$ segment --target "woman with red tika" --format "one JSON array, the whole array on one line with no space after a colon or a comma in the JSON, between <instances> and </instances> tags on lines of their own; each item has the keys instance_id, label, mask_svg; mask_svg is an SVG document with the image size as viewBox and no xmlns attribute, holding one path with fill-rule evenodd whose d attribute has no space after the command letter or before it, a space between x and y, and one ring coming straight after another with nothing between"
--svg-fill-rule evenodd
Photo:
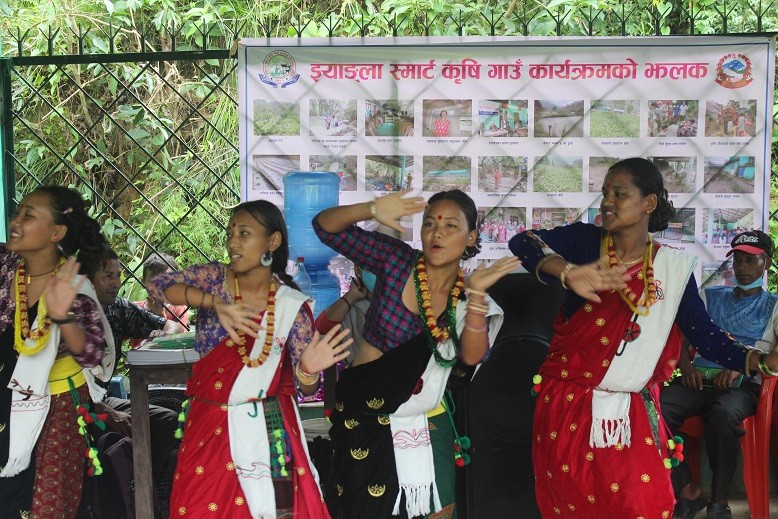
<instances>
[{"instance_id":1,"label":"woman with red tika","mask_svg":"<svg viewBox=\"0 0 778 519\"><path fill-rule=\"evenodd\" d=\"M311 394L318 388L320 371L347 357L350 340L341 342L347 333L336 327L322 337L314 333L311 304L307 296L298 291L285 270L289 256L286 226L278 207L263 200L243 203L233 210L227 229L228 265L214 262L160 275L148 286L152 297L198 308L196 327L196 347L201 355L187 384L188 403L185 407L184 435L178 459L171 498L171 515L177 517L197 517L329 519L319 487L316 472L310 460L295 403L296 387L304 394Z\"/></svg>"},{"instance_id":2,"label":"woman with red tika","mask_svg":"<svg viewBox=\"0 0 778 519\"><path fill-rule=\"evenodd\" d=\"M435 193L426 205L422 197L405 197L409 192L393 193L370 202L326 209L314 219L314 229L322 242L354 261L356 265L375 274L377 279L365 321L363 339L352 363L338 379L330 433L334 450L332 477L337 493L339 519L406 518L455 519L454 467L466 461L461 451L469 445L453 431L452 407L444 404L447 384L451 381L467 381L474 371L466 367L478 364L486 354L502 324L502 311L485 293L492 284L519 266L516 257L499 259L491 267L477 269L465 279L459 261L473 257L480 249L476 220L478 215L474 201L460 189ZM420 252L401 240L357 227L356 222L372 219L401 232L400 218L423 211Z\"/></svg>"},{"instance_id":3,"label":"woman with red tika","mask_svg":"<svg viewBox=\"0 0 778 519\"><path fill-rule=\"evenodd\" d=\"M699 296L693 273L698 258L679 250L657 244L648 234L666 229L675 211L663 186L661 172L648 160L630 157L611 166L602 185L602 227L579 223L547 230L525 232L514 237L508 245L528 269L546 278L558 278L569 292L555 324L555 333L546 359L534 381L538 399L534 421L533 461L536 478L536 497L543 517L590 519L671 519L674 502L669 470L683 454L670 437L658 406L660 385L672 374L679 356L682 332L707 357L729 368L775 375L778 370L778 356L745 349L712 323Z\"/></svg>"}]
</instances>

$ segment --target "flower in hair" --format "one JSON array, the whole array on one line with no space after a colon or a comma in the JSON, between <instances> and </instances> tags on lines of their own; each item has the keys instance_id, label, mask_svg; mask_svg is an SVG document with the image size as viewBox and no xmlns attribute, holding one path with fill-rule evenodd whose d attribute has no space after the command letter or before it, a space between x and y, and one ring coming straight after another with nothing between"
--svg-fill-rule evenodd
<instances>
[{"instance_id":1,"label":"flower in hair","mask_svg":"<svg viewBox=\"0 0 778 519\"><path fill-rule=\"evenodd\" d=\"M68 214L72 212L73 211L72 207L68 207L62 211L62 214Z\"/></svg>"}]
</instances>

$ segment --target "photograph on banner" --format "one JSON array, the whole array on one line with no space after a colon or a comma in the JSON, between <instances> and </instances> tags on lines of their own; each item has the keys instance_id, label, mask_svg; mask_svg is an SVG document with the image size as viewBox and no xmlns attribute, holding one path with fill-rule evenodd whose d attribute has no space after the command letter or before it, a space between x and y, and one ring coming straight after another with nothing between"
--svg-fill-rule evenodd
<instances>
[{"instance_id":1,"label":"photograph on banner","mask_svg":"<svg viewBox=\"0 0 778 519\"><path fill-rule=\"evenodd\" d=\"M527 137L529 124L528 117L528 100L503 100L483 99L478 101L478 121L479 125L477 135L484 137Z\"/></svg>"},{"instance_id":2,"label":"photograph on banner","mask_svg":"<svg viewBox=\"0 0 778 519\"><path fill-rule=\"evenodd\" d=\"M342 156L334 155L311 155L309 158L309 170L316 172L334 172L340 177L339 188L340 191L353 191L357 190L357 163L358 159L356 155L346 155Z\"/></svg>"},{"instance_id":3,"label":"photograph on banner","mask_svg":"<svg viewBox=\"0 0 778 519\"><path fill-rule=\"evenodd\" d=\"M535 157L531 172L532 176L532 191L537 193L558 192L581 192L583 187L583 158L553 155Z\"/></svg>"},{"instance_id":4,"label":"photograph on banner","mask_svg":"<svg viewBox=\"0 0 778 519\"><path fill-rule=\"evenodd\" d=\"M430 155L423 157L422 174L422 190L430 192L435 192L455 189L459 189L466 192L472 191L471 186L471 171L472 165L471 158L466 156L436 156Z\"/></svg>"},{"instance_id":5,"label":"photograph on banner","mask_svg":"<svg viewBox=\"0 0 778 519\"><path fill-rule=\"evenodd\" d=\"M720 262L713 263L707 262L702 263L701 289L713 286L735 286L735 280L734 271L732 267L732 258L731 256Z\"/></svg>"},{"instance_id":6,"label":"photograph on banner","mask_svg":"<svg viewBox=\"0 0 778 519\"><path fill-rule=\"evenodd\" d=\"M588 173L588 191L591 193L601 193L604 180L609 168L614 164L627 157L601 156L589 156Z\"/></svg>"},{"instance_id":7,"label":"photograph on banner","mask_svg":"<svg viewBox=\"0 0 778 519\"><path fill-rule=\"evenodd\" d=\"M640 100L597 100L592 102L591 107L588 113L589 119L590 136L594 138L640 138Z\"/></svg>"},{"instance_id":8,"label":"photograph on banner","mask_svg":"<svg viewBox=\"0 0 778 519\"><path fill-rule=\"evenodd\" d=\"M510 239L517 234L526 230L526 219L527 209L524 207L478 207L478 229L483 249L490 244L507 244ZM499 249L507 251L507 247Z\"/></svg>"},{"instance_id":9,"label":"photograph on banner","mask_svg":"<svg viewBox=\"0 0 778 519\"><path fill-rule=\"evenodd\" d=\"M705 123L705 137L751 137L755 135L757 107L755 99L739 100L735 99L720 100L706 100Z\"/></svg>"},{"instance_id":10,"label":"photograph on banner","mask_svg":"<svg viewBox=\"0 0 778 519\"><path fill-rule=\"evenodd\" d=\"M365 182L364 180L365 191L383 192L399 191L403 189L407 189L412 185L414 165L414 157L406 155L365 155Z\"/></svg>"},{"instance_id":11,"label":"photograph on banner","mask_svg":"<svg viewBox=\"0 0 778 519\"><path fill-rule=\"evenodd\" d=\"M256 191L274 191L283 192L283 178L286 173L296 171L300 171L300 155L252 155L252 188Z\"/></svg>"},{"instance_id":12,"label":"photograph on banner","mask_svg":"<svg viewBox=\"0 0 778 519\"><path fill-rule=\"evenodd\" d=\"M503 156L478 156L478 181L477 192L499 192L503 193L514 192L527 192L528 172L527 157Z\"/></svg>"},{"instance_id":13,"label":"photograph on banner","mask_svg":"<svg viewBox=\"0 0 778 519\"><path fill-rule=\"evenodd\" d=\"M368 137L397 137L414 135L414 102L410 100L365 100L365 128L364 135Z\"/></svg>"},{"instance_id":14,"label":"photograph on banner","mask_svg":"<svg viewBox=\"0 0 778 519\"><path fill-rule=\"evenodd\" d=\"M427 99L422 102L423 111L422 124L424 137L470 137L473 133L473 116L472 111L473 101L469 99Z\"/></svg>"},{"instance_id":15,"label":"photograph on banner","mask_svg":"<svg viewBox=\"0 0 778 519\"><path fill-rule=\"evenodd\" d=\"M756 224L754 216L754 208L712 208L703 210L701 243L707 244L715 246L720 245L725 251L729 251L731 242L734 237L744 231L754 229Z\"/></svg>"},{"instance_id":16,"label":"photograph on banner","mask_svg":"<svg viewBox=\"0 0 778 519\"><path fill-rule=\"evenodd\" d=\"M584 100L534 100L534 137L583 137L584 133Z\"/></svg>"},{"instance_id":17,"label":"photograph on banner","mask_svg":"<svg viewBox=\"0 0 778 519\"><path fill-rule=\"evenodd\" d=\"M704 183L703 192L708 193L754 193L755 187L755 156L704 156Z\"/></svg>"},{"instance_id":18,"label":"photograph on banner","mask_svg":"<svg viewBox=\"0 0 778 519\"><path fill-rule=\"evenodd\" d=\"M309 103L308 126L310 136L319 138L332 137L357 137L357 102L354 98L349 100L333 99L310 99Z\"/></svg>"},{"instance_id":19,"label":"photograph on banner","mask_svg":"<svg viewBox=\"0 0 778 519\"><path fill-rule=\"evenodd\" d=\"M699 100L690 100L650 100L648 107L648 137L697 137L699 114Z\"/></svg>"},{"instance_id":20,"label":"photograph on banner","mask_svg":"<svg viewBox=\"0 0 778 519\"><path fill-rule=\"evenodd\" d=\"M559 226L565 226L582 220L583 211L579 208L563 207L533 207L532 212L532 230L547 229Z\"/></svg>"},{"instance_id":21,"label":"photograph on banner","mask_svg":"<svg viewBox=\"0 0 778 519\"><path fill-rule=\"evenodd\" d=\"M648 159L655 164L662 174L665 189L670 193L693 193L697 191L696 185L697 171L697 158L692 156L671 157L663 156L649 156Z\"/></svg>"},{"instance_id":22,"label":"photograph on banner","mask_svg":"<svg viewBox=\"0 0 778 519\"><path fill-rule=\"evenodd\" d=\"M696 244L695 227L696 208L676 208L676 215L669 221L667 229L654 233L654 239L660 242L670 244L677 247L686 244Z\"/></svg>"},{"instance_id":23,"label":"photograph on banner","mask_svg":"<svg viewBox=\"0 0 778 519\"><path fill-rule=\"evenodd\" d=\"M290 103L274 101L269 101L257 98L254 102L254 115L253 119L254 123L254 135L261 136L293 136L300 135L301 122L300 118L300 107L298 103Z\"/></svg>"}]
</instances>

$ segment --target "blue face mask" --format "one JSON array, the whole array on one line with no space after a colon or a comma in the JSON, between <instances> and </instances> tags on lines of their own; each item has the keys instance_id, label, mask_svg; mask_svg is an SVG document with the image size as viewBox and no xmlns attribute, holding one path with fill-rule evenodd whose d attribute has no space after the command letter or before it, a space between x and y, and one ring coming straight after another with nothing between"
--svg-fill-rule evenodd
<instances>
[{"instance_id":1,"label":"blue face mask","mask_svg":"<svg viewBox=\"0 0 778 519\"><path fill-rule=\"evenodd\" d=\"M738 283L736 279L734 280L737 287L738 287L742 290L748 290L764 286L763 285L763 276L760 276L751 283L746 285Z\"/></svg>"},{"instance_id":2,"label":"blue face mask","mask_svg":"<svg viewBox=\"0 0 778 519\"><path fill-rule=\"evenodd\" d=\"M361 278L367 290L372 293L374 291L376 280L376 276L372 273L365 270L362 270Z\"/></svg>"}]
</instances>

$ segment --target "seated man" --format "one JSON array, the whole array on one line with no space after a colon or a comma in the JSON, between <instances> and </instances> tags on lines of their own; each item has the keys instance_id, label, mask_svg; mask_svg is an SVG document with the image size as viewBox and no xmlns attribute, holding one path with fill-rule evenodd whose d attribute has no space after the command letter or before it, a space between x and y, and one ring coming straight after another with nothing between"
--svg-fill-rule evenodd
<instances>
[{"instance_id":1,"label":"seated man","mask_svg":"<svg viewBox=\"0 0 778 519\"><path fill-rule=\"evenodd\" d=\"M149 295L145 300L132 302L138 307L149 311L168 320L179 323L184 327L184 331L188 330L189 317L188 313L190 309L185 305L174 305L161 301L154 300ZM142 277L142 281L145 286L156 276L170 271L178 269L175 259L168 254L162 253L153 253L143 262ZM133 338L130 342L132 348L138 348L143 340Z\"/></svg>"},{"instance_id":2,"label":"seated man","mask_svg":"<svg viewBox=\"0 0 778 519\"><path fill-rule=\"evenodd\" d=\"M153 336L184 332L185 330L181 324L140 308L124 298L117 297L120 286L121 265L115 252L106 246L98 257L86 259L81 263L81 273L87 276L93 284L99 301L103 307L116 344L117 358L120 354L122 342L128 338L144 339ZM152 469L155 480L163 473L169 454L175 447L177 442L174 435L178 425L178 413L165 408L149 405L150 431L152 446ZM125 436L131 436L130 400L107 396L103 401L95 404L97 413L108 413L107 425L113 430Z\"/></svg>"},{"instance_id":3,"label":"seated man","mask_svg":"<svg viewBox=\"0 0 778 519\"><path fill-rule=\"evenodd\" d=\"M684 346L678 366L683 374L662 391L660 398L662 413L668 425L675 434L686 419L692 416L703 416L705 423L705 445L712 472L711 499L707 506L707 519L732 519L728 502L728 490L737 465L738 439L744 433L738 427L743 420L756 412L761 381L759 377L742 377L741 373L729 370L698 356L693 363L689 361L689 350ZM755 230L741 233L733 239L728 256L734 254L733 267L737 287L719 286L705 288L702 295L709 313L714 322L744 344L768 352L778 333L778 322L776 318L778 295L767 292L762 287L764 274L770 267L773 243L768 234ZM689 519L706 505L698 483L691 481L691 472L684 462L673 470L672 478L677 500L673 518Z\"/></svg>"}]
</instances>

